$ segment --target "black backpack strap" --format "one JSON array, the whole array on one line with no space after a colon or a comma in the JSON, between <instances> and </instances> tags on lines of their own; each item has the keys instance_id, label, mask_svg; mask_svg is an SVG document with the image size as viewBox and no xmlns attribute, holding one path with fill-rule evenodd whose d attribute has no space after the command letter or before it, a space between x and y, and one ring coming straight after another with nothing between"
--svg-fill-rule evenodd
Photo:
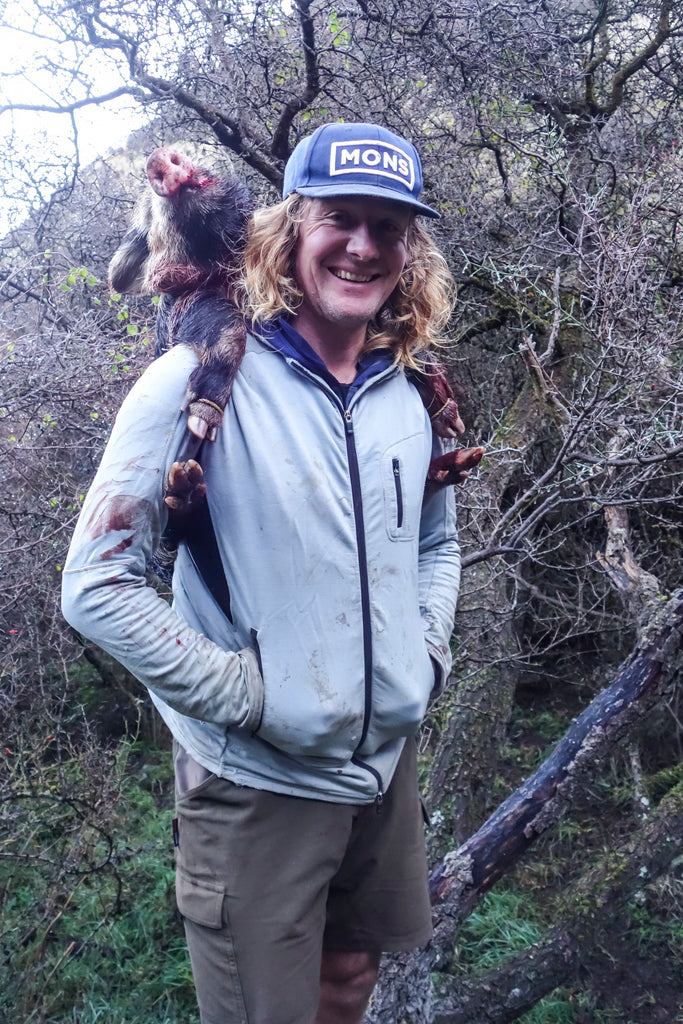
<instances>
[{"instance_id":1,"label":"black backpack strap","mask_svg":"<svg viewBox=\"0 0 683 1024\"><path fill-rule=\"evenodd\" d=\"M187 428L184 437L175 461L182 462L186 462L191 459L199 460L199 456L205 439L200 438Z\"/></svg>"},{"instance_id":2,"label":"black backpack strap","mask_svg":"<svg viewBox=\"0 0 683 1024\"><path fill-rule=\"evenodd\" d=\"M207 499L190 516L184 535L181 539L185 542L196 569L206 587L227 618L232 623L230 595ZM188 430L176 461L186 462L190 459L201 461L200 457L203 441Z\"/></svg>"}]
</instances>

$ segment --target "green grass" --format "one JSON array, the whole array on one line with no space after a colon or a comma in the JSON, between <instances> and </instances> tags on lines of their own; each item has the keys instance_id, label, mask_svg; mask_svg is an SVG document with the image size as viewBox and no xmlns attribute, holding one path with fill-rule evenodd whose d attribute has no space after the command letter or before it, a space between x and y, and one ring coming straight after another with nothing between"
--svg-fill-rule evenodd
<instances>
[{"instance_id":1,"label":"green grass","mask_svg":"<svg viewBox=\"0 0 683 1024\"><path fill-rule=\"evenodd\" d=\"M574 1005L567 994L561 988L544 999L528 1013L519 1018L520 1024L575 1024L576 1019Z\"/></svg>"},{"instance_id":2,"label":"green grass","mask_svg":"<svg viewBox=\"0 0 683 1024\"><path fill-rule=\"evenodd\" d=\"M4 804L0 867L0 1019L17 1024L198 1024L199 1020L182 926L175 912L170 753L146 749L127 741L108 757L99 754L99 764L71 750L65 759L25 766L11 781L14 794L24 794Z\"/></svg>"},{"instance_id":3,"label":"green grass","mask_svg":"<svg viewBox=\"0 0 683 1024\"><path fill-rule=\"evenodd\" d=\"M465 923L459 937L456 953L455 966L462 971L484 971L499 965L501 961L514 952L522 950L541 938L545 929L535 910L520 893L500 887L485 896L477 908Z\"/></svg>"},{"instance_id":4,"label":"green grass","mask_svg":"<svg viewBox=\"0 0 683 1024\"><path fill-rule=\"evenodd\" d=\"M472 915L467 919L459 936L454 965L455 972L470 975L496 968L513 953L523 950L541 938L546 927L538 910L531 901L520 892L500 885L486 895ZM572 1024L575 1020L574 1006L567 993L560 988L519 1019L524 1024Z\"/></svg>"}]
</instances>

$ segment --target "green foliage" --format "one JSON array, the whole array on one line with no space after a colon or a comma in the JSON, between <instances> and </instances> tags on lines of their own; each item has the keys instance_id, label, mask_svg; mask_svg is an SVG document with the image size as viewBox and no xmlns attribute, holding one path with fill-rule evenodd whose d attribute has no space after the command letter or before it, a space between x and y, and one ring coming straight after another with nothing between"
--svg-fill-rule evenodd
<instances>
[{"instance_id":1,"label":"green foliage","mask_svg":"<svg viewBox=\"0 0 683 1024\"><path fill-rule=\"evenodd\" d=\"M657 772L647 779L647 787L652 799L659 800L675 786L683 782L683 761L668 766Z\"/></svg>"},{"instance_id":2,"label":"green foliage","mask_svg":"<svg viewBox=\"0 0 683 1024\"><path fill-rule=\"evenodd\" d=\"M112 358L111 373L128 373L131 368L131 363L138 351L150 347L150 337L147 321L136 316L120 293L110 292L108 306L115 311L117 320L125 329L125 340L120 340L118 349L109 349L109 354ZM157 309L159 302L159 296L154 296L151 300L152 308Z\"/></svg>"},{"instance_id":3,"label":"green foliage","mask_svg":"<svg viewBox=\"0 0 683 1024\"><path fill-rule=\"evenodd\" d=\"M77 1024L105 1021L128 1024L194 1024L198 1017L182 926L174 910L174 873L171 834L171 775L169 754L126 739L107 753L96 750L90 741L76 747L64 736L49 734L31 749L19 747L5 753L2 792L3 838L0 865L0 1017L15 1024Z\"/></svg>"},{"instance_id":4,"label":"green foliage","mask_svg":"<svg viewBox=\"0 0 683 1024\"><path fill-rule=\"evenodd\" d=\"M545 998L530 1011L519 1018L520 1024L576 1024L575 1002L570 995L563 990L559 988L556 992Z\"/></svg>"},{"instance_id":5,"label":"green foliage","mask_svg":"<svg viewBox=\"0 0 683 1024\"><path fill-rule=\"evenodd\" d=\"M523 891L501 885L486 895L475 911L467 920L460 934L454 962L456 972L472 975L495 968L516 951L522 951L542 937L545 927L542 913ZM559 990L544 999L528 1013L518 1019L526 1024L575 1024L574 1008L567 993Z\"/></svg>"},{"instance_id":6,"label":"green foliage","mask_svg":"<svg viewBox=\"0 0 683 1024\"><path fill-rule=\"evenodd\" d=\"M59 287L63 291L69 291L78 285L92 287L94 287L101 283L97 279L86 267L74 267L69 271L65 282ZM48 257L47 251L43 256ZM96 299L97 303L101 300Z\"/></svg>"},{"instance_id":7,"label":"green foliage","mask_svg":"<svg viewBox=\"0 0 683 1024\"><path fill-rule=\"evenodd\" d=\"M671 876L645 888L628 904L627 911L631 931L642 954L655 953L665 945L673 963L678 963L683 970L683 881Z\"/></svg>"},{"instance_id":8,"label":"green foliage","mask_svg":"<svg viewBox=\"0 0 683 1024\"><path fill-rule=\"evenodd\" d=\"M498 965L507 956L513 952L524 949L541 938L544 929L540 914L522 893L501 887L486 895L475 911L467 920L460 935L456 953L455 962L458 969L486 970Z\"/></svg>"}]
</instances>

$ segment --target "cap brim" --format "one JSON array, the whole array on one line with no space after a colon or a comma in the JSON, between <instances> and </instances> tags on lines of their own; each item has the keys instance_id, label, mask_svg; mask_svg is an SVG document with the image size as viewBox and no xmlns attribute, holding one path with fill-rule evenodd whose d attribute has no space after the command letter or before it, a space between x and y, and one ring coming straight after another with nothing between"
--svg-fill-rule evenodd
<instances>
[{"instance_id":1,"label":"cap brim","mask_svg":"<svg viewBox=\"0 0 683 1024\"><path fill-rule=\"evenodd\" d=\"M391 189L377 186L358 184L336 184L297 187L291 190L307 197L332 198L339 196L351 196L379 198L412 208L417 213L433 219L442 219L440 213L415 199L404 196Z\"/></svg>"}]
</instances>

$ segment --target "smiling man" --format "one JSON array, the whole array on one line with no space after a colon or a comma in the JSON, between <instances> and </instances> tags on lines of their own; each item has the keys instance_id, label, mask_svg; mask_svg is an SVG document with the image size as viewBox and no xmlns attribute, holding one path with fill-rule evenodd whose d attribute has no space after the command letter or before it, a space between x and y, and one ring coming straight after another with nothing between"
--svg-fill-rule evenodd
<instances>
[{"instance_id":1,"label":"smiling man","mask_svg":"<svg viewBox=\"0 0 683 1024\"><path fill-rule=\"evenodd\" d=\"M389 298L399 282L406 260L406 237L412 214L406 206L393 201L339 197L311 201L301 225L294 274L303 295L292 321L299 332L316 350L332 373L341 381L349 383L355 379L358 358L366 340L367 326Z\"/></svg>"},{"instance_id":2,"label":"smiling man","mask_svg":"<svg viewBox=\"0 0 683 1024\"><path fill-rule=\"evenodd\" d=\"M68 619L143 679L175 739L177 899L185 924L203 1024L359 1024L374 986L381 951L407 950L428 940L431 931L423 830L417 785L415 736L428 702L446 680L460 566L452 488L424 493L429 460L442 452L419 396L406 374L417 352L436 340L450 313L450 278L444 261L419 220L438 215L421 201L421 164L412 144L375 124L329 124L299 143L287 165L282 203L255 214L244 259L244 295L253 326L219 437L202 454L210 513L230 594L229 616L219 610L187 550L181 548L175 570L173 609L144 583L145 566L165 526L164 481L180 448L186 421L180 409L196 357L185 345L172 350L151 366L125 402L78 524L64 575L64 608Z\"/></svg>"}]
</instances>

